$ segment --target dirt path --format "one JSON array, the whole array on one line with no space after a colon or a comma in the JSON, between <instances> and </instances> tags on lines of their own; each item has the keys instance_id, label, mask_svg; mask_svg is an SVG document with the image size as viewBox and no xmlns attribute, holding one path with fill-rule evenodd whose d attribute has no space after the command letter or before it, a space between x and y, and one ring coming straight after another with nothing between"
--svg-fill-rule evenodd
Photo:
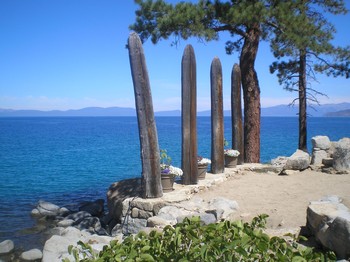
<instances>
[{"instance_id":1,"label":"dirt path","mask_svg":"<svg viewBox=\"0 0 350 262\"><path fill-rule=\"evenodd\" d=\"M293 175L285 176L279 176L276 174L262 174L251 172L236 175L221 184L199 193L198 196L205 200L220 196L237 201L239 206L238 218L249 221L255 216L259 214L265 213L269 215L267 227L271 229L283 230L288 229L298 229L306 224L306 213L307 207L310 201L318 200L327 195L336 195L340 197L345 205L350 207L350 175L331 175L313 171L307 170Z\"/></svg>"}]
</instances>

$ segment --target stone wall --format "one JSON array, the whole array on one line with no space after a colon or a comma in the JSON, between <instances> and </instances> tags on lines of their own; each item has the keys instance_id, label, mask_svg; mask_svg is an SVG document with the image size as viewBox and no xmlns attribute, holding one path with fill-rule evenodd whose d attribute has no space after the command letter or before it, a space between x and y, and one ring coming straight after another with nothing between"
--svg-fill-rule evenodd
<instances>
[{"instance_id":1,"label":"stone wall","mask_svg":"<svg viewBox=\"0 0 350 262\"><path fill-rule=\"evenodd\" d=\"M226 169L224 174L215 174L207 173L205 180L199 180L197 185L183 185L179 183L174 183L174 191L164 194L161 198L147 199L140 198L137 193L140 189L140 181L136 179L122 181L112 184L107 194L107 201L111 219L108 226L111 230L111 235L116 235L120 233L127 234L136 233L142 230L146 231L150 228L162 228L168 225L173 225L183 220L184 217L199 216L203 223L212 223L220 220L233 218L238 206L235 201L220 198L212 199L209 203L195 197L195 193L206 189L214 185L220 184L238 172L244 171L267 172L272 172L279 173L279 169L270 165L254 164L244 164L231 169ZM129 190L132 188L139 188L136 190Z\"/></svg>"},{"instance_id":2,"label":"stone wall","mask_svg":"<svg viewBox=\"0 0 350 262\"><path fill-rule=\"evenodd\" d=\"M320 168L324 171L330 173L336 173L341 174L350 172L350 138L343 138L338 141L334 142L330 140L327 136L316 136L311 139L313 148L312 153L311 165Z\"/></svg>"}]
</instances>

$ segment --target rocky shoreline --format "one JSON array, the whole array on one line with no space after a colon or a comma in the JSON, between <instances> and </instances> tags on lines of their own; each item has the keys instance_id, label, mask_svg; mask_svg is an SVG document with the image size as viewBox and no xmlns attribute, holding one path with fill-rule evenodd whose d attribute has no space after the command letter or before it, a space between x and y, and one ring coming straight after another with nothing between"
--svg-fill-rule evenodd
<instances>
[{"instance_id":1,"label":"rocky shoreline","mask_svg":"<svg viewBox=\"0 0 350 262\"><path fill-rule=\"evenodd\" d=\"M68 245L76 245L77 241L89 242L95 252L99 251L114 238L122 241L125 235L136 233L141 230L148 231L155 228L160 229L167 225L174 225L186 217L199 216L204 224L214 223L223 219L240 219L236 215L239 208L237 203L233 200L218 197L207 201L195 196L197 192L202 192L211 187L222 183L239 173L249 172L262 173L270 173L282 175L290 175L308 168L333 174L349 174L350 166L350 139L346 138L336 142L330 142L328 138L319 136L312 139L314 149L311 157L306 153L298 150L290 157L280 157L272 161L272 164L246 164L240 165L235 168L227 168L224 173L215 175L208 173L205 180L200 180L198 184L185 186L180 183L175 183L174 190L157 199L141 199L140 179L125 180L112 184L107 194L108 213L105 209L105 204L103 199L81 204L77 210L73 211L45 201L39 201L37 207L33 209L31 215L40 223L46 224L45 234L49 236L42 251L38 249L29 250L22 253L14 252L15 248L12 240L6 240L0 243L0 261L45 261L49 262L60 261L66 257L73 261L73 257L68 255ZM324 212L325 208L315 208L315 201L308 211L308 216L310 227L314 234L321 236L320 242L325 246L335 250L343 256L350 254L350 232L345 233L344 247L338 243L327 246L325 239L334 239L334 234L329 231L339 225L339 220L342 221L341 227L350 228L350 211L337 200L330 200L322 200L320 204L325 204L329 209L330 214ZM321 221L327 221L326 224L316 224ZM323 232L318 232L316 228L322 228ZM337 224L330 227L335 220Z\"/></svg>"}]
</instances>

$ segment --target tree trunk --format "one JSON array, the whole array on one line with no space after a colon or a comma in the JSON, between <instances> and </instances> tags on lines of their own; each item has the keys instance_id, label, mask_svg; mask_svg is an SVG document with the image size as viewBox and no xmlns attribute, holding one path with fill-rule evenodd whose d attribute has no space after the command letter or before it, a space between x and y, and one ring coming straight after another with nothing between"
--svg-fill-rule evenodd
<instances>
[{"instance_id":1,"label":"tree trunk","mask_svg":"<svg viewBox=\"0 0 350 262\"><path fill-rule=\"evenodd\" d=\"M302 51L299 58L299 112L299 143L298 148L303 151L307 152L307 106L306 85L306 56L305 52Z\"/></svg>"},{"instance_id":2,"label":"tree trunk","mask_svg":"<svg viewBox=\"0 0 350 262\"><path fill-rule=\"evenodd\" d=\"M142 189L144 198L154 198L163 196L161 182L160 157L157 132L154 116L153 106L149 80L142 44L139 37L136 33L131 33L128 40L129 56L132 76L134 88L135 100L137 115L139 131L140 147L142 167Z\"/></svg>"},{"instance_id":3,"label":"tree trunk","mask_svg":"<svg viewBox=\"0 0 350 262\"><path fill-rule=\"evenodd\" d=\"M196 63L194 51L192 45L186 45L182 59L182 91L182 160L183 180L184 185L197 184L198 180L197 141L196 106Z\"/></svg>"},{"instance_id":4,"label":"tree trunk","mask_svg":"<svg viewBox=\"0 0 350 262\"><path fill-rule=\"evenodd\" d=\"M214 174L223 173L225 168L224 157L224 134L223 111L223 103L222 80L222 68L220 60L216 56L212 61L210 74L211 84L211 135L212 133L211 142L211 172Z\"/></svg>"},{"instance_id":5,"label":"tree trunk","mask_svg":"<svg viewBox=\"0 0 350 262\"><path fill-rule=\"evenodd\" d=\"M241 93L241 72L238 64L234 64L231 75L231 102L232 136L232 148L239 151L241 153L238 157L238 164L242 164L244 161L244 146L243 133L242 116Z\"/></svg>"},{"instance_id":6,"label":"tree trunk","mask_svg":"<svg viewBox=\"0 0 350 262\"><path fill-rule=\"evenodd\" d=\"M240 58L240 64L242 80L242 85L244 97L244 162L251 163L256 163L260 162L260 94L260 90L257 75L254 66L258 49L261 31L258 23L249 27L246 31L247 36L245 38Z\"/></svg>"}]
</instances>

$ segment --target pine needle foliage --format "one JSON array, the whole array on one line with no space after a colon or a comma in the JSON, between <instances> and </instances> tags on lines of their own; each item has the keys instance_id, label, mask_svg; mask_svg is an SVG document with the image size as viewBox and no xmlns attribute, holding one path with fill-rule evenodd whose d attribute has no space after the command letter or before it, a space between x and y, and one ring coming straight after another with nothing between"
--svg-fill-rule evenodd
<instances>
[{"instance_id":1,"label":"pine needle foliage","mask_svg":"<svg viewBox=\"0 0 350 262\"><path fill-rule=\"evenodd\" d=\"M134 0L140 6L136 13L136 22L130 26L130 29L136 31L145 42L149 37L153 43L172 37L172 45L177 44L180 39L195 37L202 41L218 40L222 31L230 34L231 38L226 43L225 48L228 55L238 51L240 55L240 63L244 103L244 114L245 118L244 127L244 162L260 162L260 88L257 74L255 70L255 62L260 41L268 41L277 61L271 65L271 73L276 72L280 82L288 91L299 90L306 87L305 75L300 80L294 77L302 70L310 75L310 79L315 79L315 73L321 72L331 76L350 76L349 53L350 47L342 48L331 45L336 28L326 19L326 14L338 15L347 13L344 0L294 0L290 1L272 0L232 0L228 1L212 0L200 0L196 3L190 2L168 3L163 0ZM315 96L318 92L309 92L309 98L316 101ZM311 61L304 67L297 63ZM300 94L302 100L307 94Z\"/></svg>"}]
</instances>

